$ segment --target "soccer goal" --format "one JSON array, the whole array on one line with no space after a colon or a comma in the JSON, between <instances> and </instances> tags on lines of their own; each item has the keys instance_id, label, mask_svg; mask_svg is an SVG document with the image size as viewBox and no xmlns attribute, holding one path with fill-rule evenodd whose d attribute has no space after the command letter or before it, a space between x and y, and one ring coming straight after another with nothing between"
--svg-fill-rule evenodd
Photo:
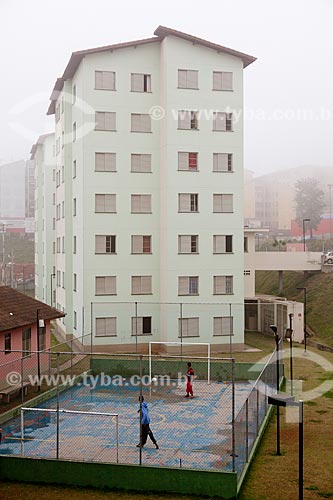
<instances>
[{"instance_id":1,"label":"soccer goal","mask_svg":"<svg viewBox=\"0 0 333 500\"><path fill-rule=\"evenodd\" d=\"M109 453L109 457L105 457L105 461L109 461L119 463L119 429L118 414L114 413L72 410L67 409L35 408L22 407L21 412L21 456L31 455L38 456L46 456L50 458L60 458L60 441L62 446L61 458L70 458L74 455L83 455L82 460L96 460L88 456L92 451L95 456L100 457L104 452L110 449L110 439L113 440L115 452ZM47 433L43 432L37 434L43 439L35 439L32 434L39 429L48 429ZM68 418L64 418L66 414Z\"/></svg>"},{"instance_id":2,"label":"soccer goal","mask_svg":"<svg viewBox=\"0 0 333 500\"><path fill-rule=\"evenodd\" d=\"M185 342L173 341L149 341L149 377L152 381L152 346L156 344L157 345L162 345L179 346L183 347L192 346L207 346L207 383L210 384L210 376L211 354L211 344L209 343ZM205 357L202 358L205 359Z\"/></svg>"}]
</instances>

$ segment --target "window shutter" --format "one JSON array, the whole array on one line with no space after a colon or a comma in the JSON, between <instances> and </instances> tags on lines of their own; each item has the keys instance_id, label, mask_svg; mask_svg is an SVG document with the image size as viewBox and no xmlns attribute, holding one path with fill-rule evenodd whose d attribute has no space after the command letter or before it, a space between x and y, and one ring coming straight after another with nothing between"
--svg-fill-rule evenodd
<instances>
[{"instance_id":1,"label":"window shutter","mask_svg":"<svg viewBox=\"0 0 333 500\"><path fill-rule=\"evenodd\" d=\"M141 157L141 171L144 172L151 172L151 154L142 154Z\"/></svg>"},{"instance_id":2,"label":"window shutter","mask_svg":"<svg viewBox=\"0 0 333 500\"><path fill-rule=\"evenodd\" d=\"M142 335L143 331L142 326L143 324L142 317L132 317L132 335L136 336L137 335Z\"/></svg>"},{"instance_id":3,"label":"window shutter","mask_svg":"<svg viewBox=\"0 0 333 500\"><path fill-rule=\"evenodd\" d=\"M105 115L105 130L107 130L111 131L116 130L116 113L114 112L106 112Z\"/></svg>"},{"instance_id":4,"label":"window shutter","mask_svg":"<svg viewBox=\"0 0 333 500\"><path fill-rule=\"evenodd\" d=\"M221 194L214 194L213 197L213 211L214 213L218 213L223 212L223 204L222 199L223 195Z\"/></svg>"},{"instance_id":5,"label":"window shutter","mask_svg":"<svg viewBox=\"0 0 333 500\"><path fill-rule=\"evenodd\" d=\"M189 160L189 153L185 152L178 152L178 170L188 170Z\"/></svg>"},{"instance_id":6,"label":"window shutter","mask_svg":"<svg viewBox=\"0 0 333 500\"><path fill-rule=\"evenodd\" d=\"M140 172L141 168L141 155L139 154L131 154L131 171L134 172Z\"/></svg>"},{"instance_id":7,"label":"window shutter","mask_svg":"<svg viewBox=\"0 0 333 500\"><path fill-rule=\"evenodd\" d=\"M188 295L189 291L189 278L185 276L181 276L179 277L178 278L178 295Z\"/></svg>"},{"instance_id":8,"label":"window shutter","mask_svg":"<svg viewBox=\"0 0 333 500\"><path fill-rule=\"evenodd\" d=\"M189 212L190 210L190 195L188 194L179 194L179 212Z\"/></svg>"},{"instance_id":9,"label":"window shutter","mask_svg":"<svg viewBox=\"0 0 333 500\"><path fill-rule=\"evenodd\" d=\"M188 324L189 322L188 329L189 330L188 332L189 336L199 336L199 318L189 318Z\"/></svg>"},{"instance_id":10,"label":"window shutter","mask_svg":"<svg viewBox=\"0 0 333 500\"><path fill-rule=\"evenodd\" d=\"M98 130L104 130L105 128L105 113L101 112L96 112L95 115L95 123L96 121L95 129Z\"/></svg>"},{"instance_id":11,"label":"window shutter","mask_svg":"<svg viewBox=\"0 0 333 500\"><path fill-rule=\"evenodd\" d=\"M106 294L115 295L116 293L116 277L114 276L106 276L105 279L105 292Z\"/></svg>"},{"instance_id":12,"label":"window shutter","mask_svg":"<svg viewBox=\"0 0 333 500\"><path fill-rule=\"evenodd\" d=\"M140 195L131 195L131 212L134 213L140 213L140 205L141 207L140 200Z\"/></svg>"},{"instance_id":13,"label":"window shutter","mask_svg":"<svg viewBox=\"0 0 333 500\"><path fill-rule=\"evenodd\" d=\"M104 294L105 292L105 288L104 277L96 277L95 280L95 294L97 295Z\"/></svg>"},{"instance_id":14,"label":"window shutter","mask_svg":"<svg viewBox=\"0 0 333 500\"><path fill-rule=\"evenodd\" d=\"M95 194L95 212L104 212L105 210L105 202L104 195L102 194Z\"/></svg>"},{"instance_id":15,"label":"window shutter","mask_svg":"<svg viewBox=\"0 0 333 500\"><path fill-rule=\"evenodd\" d=\"M179 253L191 253L191 235L180 235L179 238Z\"/></svg>"},{"instance_id":16,"label":"window shutter","mask_svg":"<svg viewBox=\"0 0 333 500\"><path fill-rule=\"evenodd\" d=\"M222 90L222 73L220 72L213 72L213 90Z\"/></svg>"},{"instance_id":17,"label":"window shutter","mask_svg":"<svg viewBox=\"0 0 333 500\"><path fill-rule=\"evenodd\" d=\"M187 73L187 88L193 89L197 89L198 87L198 71L194 70L188 70Z\"/></svg>"},{"instance_id":18,"label":"window shutter","mask_svg":"<svg viewBox=\"0 0 333 500\"><path fill-rule=\"evenodd\" d=\"M132 294L140 294L141 290L141 277L139 276L132 276Z\"/></svg>"},{"instance_id":19,"label":"window shutter","mask_svg":"<svg viewBox=\"0 0 333 500\"><path fill-rule=\"evenodd\" d=\"M178 128L180 129L184 129L189 130L191 127L191 112L189 111L180 110L179 112L178 110Z\"/></svg>"},{"instance_id":20,"label":"window shutter","mask_svg":"<svg viewBox=\"0 0 333 500\"><path fill-rule=\"evenodd\" d=\"M141 212L144 213L150 213L151 211L151 195L141 195Z\"/></svg>"},{"instance_id":21,"label":"window shutter","mask_svg":"<svg viewBox=\"0 0 333 500\"><path fill-rule=\"evenodd\" d=\"M233 73L231 72L222 72L221 85L222 89L225 90L233 90Z\"/></svg>"},{"instance_id":22,"label":"window shutter","mask_svg":"<svg viewBox=\"0 0 333 500\"><path fill-rule=\"evenodd\" d=\"M178 87L181 88L186 88L187 84L187 71L185 70L178 70Z\"/></svg>"},{"instance_id":23,"label":"window shutter","mask_svg":"<svg viewBox=\"0 0 333 500\"><path fill-rule=\"evenodd\" d=\"M143 114L142 116L141 114L142 124L142 131L145 132L151 132L151 118L149 114Z\"/></svg>"},{"instance_id":24,"label":"window shutter","mask_svg":"<svg viewBox=\"0 0 333 500\"><path fill-rule=\"evenodd\" d=\"M105 236L101 235L96 235L95 238L95 252L98 253L106 253L106 240Z\"/></svg>"},{"instance_id":25,"label":"window shutter","mask_svg":"<svg viewBox=\"0 0 333 500\"><path fill-rule=\"evenodd\" d=\"M225 236L223 235L214 235L214 253L225 253Z\"/></svg>"},{"instance_id":26,"label":"window shutter","mask_svg":"<svg viewBox=\"0 0 333 500\"><path fill-rule=\"evenodd\" d=\"M214 115L213 130L218 131L226 131L226 113L222 112L215 112Z\"/></svg>"},{"instance_id":27,"label":"window shutter","mask_svg":"<svg viewBox=\"0 0 333 500\"><path fill-rule=\"evenodd\" d=\"M143 91L144 85L144 76L143 74L133 73L131 75L131 91L136 91L138 92Z\"/></svg>"},{"instance_id":28,"label":"window shutter","mask_svg":"<svg viewBox=\"0 0 333 500\"><path fill-rule=\"evenodd\" d=\"M134 172L151 172L151 155L149 154L132 154L131 157L131 171Z\"/></svg>"},{"instance_id":29,"label":"window shutter","mask_svg":"<svg viewBox=\"0 0 333 500\"><path fill-rule=\"evenodd\" d=\"M132 252L133 254L137 254L142 253L143 245L143 237L139 235L132 235Z\"/></svg>"},{"instance_id":30,"label":"window shutter","mask_svg":"<svg viewBox=\"0 0 333 500\"><path fill-rule=\"evenodd\" d=\"M111 90L115 90L115 73L110 71L106 71L102 73L104 74L103 75L102 88L104 89Z\"/></svg>"},{"instance_id":31,"label":"window shutter","mask_svg":"<svg viewBox=\"0 0 333 500\"><path fill-rule=\"evenodd\" d=\"M225 292L225 277L223 276L214 276L214 294L224 294Z\"/></svg>"},{"instance_id":32,"label":"window shutter","mask_svg":"<svg viewBox=\"0 0 333 500\"><path fill-rule=\"evenodd\" d=\"M102 89L103 87L103 72L101 71L95 71L95 88L98 89Z\"/></svg>"},{"instance_id":33,"label":"window shutter","mask_svg":"<svg viewBox=\"0 0 333 500\"><path fill-rule=\"evenodd\" d=\"M114 194L106 194L104 195L105 201L105 212L114 213L116 212L116 195Z\"/></svg>"},{"instance_id":34,"label":"window shutter","mask_svg":"<svg viewBox=\"0 0 333 500\"><path fill-rule=\"evenodd\" d=\"M213 171L228 171L228 154L226 153L214 153L213 156Z\"/></svg>"},{"instance_id":35,"label":"window shutter","mask_svg":"<svg viewBox=\"0 0 333 500\"><path fill-rule=\"evenodd\" d=\"M152 277L150 276L142 276L141 279L141 293L144 294L148 294L152 293Z\"/></svg>"},{"instance_id":36,"label":"window shutter","mask_svg":"<svg viewBox=\"0 0 333 500\"><path fill-rule=\"evenodd\" d=\"M230 213L233 212L233 195L231 194L223 194L222 197L222 211L226 213Z\"/></svg>"}]
</instances>

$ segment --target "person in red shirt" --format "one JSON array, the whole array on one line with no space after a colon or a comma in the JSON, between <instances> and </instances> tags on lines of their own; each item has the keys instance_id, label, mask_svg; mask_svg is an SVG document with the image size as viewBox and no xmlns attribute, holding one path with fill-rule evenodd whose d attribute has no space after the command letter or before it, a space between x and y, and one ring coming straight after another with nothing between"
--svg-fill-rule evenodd
<instances>
[{"instance_id":1,"label":"person in red shirt","mask_svg":"<svg viewBox=\"0 0 333 500\"><path fill-rule=\"evenodd\" d=\"M191 362L188 362L187 365L188 369L186 375L187 379L186 392L186 396L184 397L188 397L193 398L193 387L194 371L191 365Z\"/></svg>"}]
</instances>

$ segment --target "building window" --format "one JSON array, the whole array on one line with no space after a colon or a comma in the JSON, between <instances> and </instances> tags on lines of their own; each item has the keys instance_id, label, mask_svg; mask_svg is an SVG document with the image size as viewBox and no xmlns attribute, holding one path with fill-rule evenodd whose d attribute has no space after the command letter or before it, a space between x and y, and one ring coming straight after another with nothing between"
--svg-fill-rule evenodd
<instances>
[{"instance_id":1,"label":"building window","mask_svg":"<svg viewBox=\"0 0 333 500\"><path fill-rule=\"evenodd\" d=\"M148 133L151 132L151 118L149 114L136 114L132 113L131 116L131 132L144 132Z\"/></svg>"},{"instance_id":2,"label":"building window","mask_svg":"<svg viewBox=\"0 0 333 500\"><path fill-rule=\"evenodd\" d=\"M65 251L65 238L66 237L62 236L62 252L64 255Z\"/></svg>"},{"instance_id":3,"label":"building window","mask_svg":"<svg viewBox=\"0 0 333 500\"><path fill-rule=\"evenodd\" d=\"M213 322L213 335L216 336L224 336L233 335L233 317L231 316L227 316L225 317L214 317Z\"/></svg>"},{"instance_id":4,"label":"building window","mask_svg":"<svg viewBox=\"0 0 333 500\"><path fill-rule=\"evenodd\" d=\"M77 275L75 272L73 275L73 291L77 291Z\"/></svg>"},{"instance_id":5,"label":"building window","mask_svg":"<svg viewBox=\"0 0 333 500\"><path fill-rule=\"evenodd\" d=\"M244 237L244 253L248 253L248 237Z\"/></svg>"},{"instance_id":6,"label":"building window","mask_svg":"<svg viewBox=\"0 0 333 500\"><path fill-rule=\"evenodd\" d=\"M131 154L131 172L151 172L151 154Z\"/></svg>"},{"instance_id":7,"label":"building window","mask_svg":"<svg viewBox=\"0 0 333 500\"><path fill-rule=\"evenodd\" d=\"M131 293L132 295L145 294L152 294L152 276L132 276L131 278L132 284L131 289L132 289Z\"/></svg>"},{"instance_id":8,"label":"building window","mask_svg":"<svg viewBox=\"0 0 333 500\"><path fill-rule=\"evenodd\" d=\"M197 235L179 235L178 238L178 253L181 254L189 254L193 253L194 254L199 253L198 246L198 242L199 236Z\"/></svg>"},{"instance_id":9,"label":"building window","mask_svg":"<svg viewBox=\"0 0 333 500\"><path fill-rule=\"evenodd\" d=\"M117 318L115 317L103 317L101 318L96 318L96 337L106 337L113 336L111 337L117 336Z\"/></svg>"},{"instance_id":10,"label":"building window","mask_svg":"<svg viewBox=\"0 0 333 500\"><path fill-rule=\"evenodd\" d=\"M111 71L95 71L95 89L100 90L116 90L115 86L116 76L115 72Z\"/></svg>"},{"instance_id":11,"label":"building window","mask_svg":"<svg viewBox=\"0 0 333 500\"><path fill-rule=\"evenodd\" d=\"M182 193L178 195L178 212L190 213L191 212L198 212L198 194L186 193Z\"/></svg>"},{"instance_id":12,"label":"building window","mask_svg":"<svg viewBox=\"0 0 333 500\"><path fill-rule=\"evenodd\" d=\"M39 350L42 351L46 349L46 327L44 326L39 326Z\"/></svg>"},{"instance_id":13,"label":"building window","mask_svg":"<svg viewBox=\"0 0 333 500\"><path fill-rule=\"evenodd\" d=\"M76 166L77 168L76 160L74 160L73 163L73 173L72 171L73 178L76 178Z\"/></svg>"},{"instance_id":14,"label":"building window","mask_svg":"<svg viewBox=\"0 0 333 500\"><path fill-rule=\"evenodd\" d=\"M213 197L213 212L216 213L232 213L233 211L233 195L231 194L214 194Z\"/></svg>"},{"instance_id":15,"label":"building window","mask_svg":"<svg viewBox=\"0 0 333 500\"><path fill-rule=\"evenodd\" d=\"M116 154L112 153L96 152L95 155L95 171L99 171L116 172Z\"/></svg>"},{"instance_id":16,"label":"building window","mask_svg":"<svg viewBox=\"0 0 333 500\"><path fill-rule=\"evenodd\" d=\"M64 201L62 201L61 206L61 217L64 218L65 216L65 208L64 208L65 206Z\"/></svg>"},{"instance_id":17,"label":"building window","mask_svg":"<svg viewBox=\"0 0 333 500\"><path fill-rule=\"evenodd\" d=\"M178 129L185 130L197 130L198 128L198 112L196 111L191 111L181 110L179 111L178 112Z\"/></svg>"},{"instance_id":18,"label":"building window","mask_svg":"<svg viewBox=\"0 0 333 500\"><path fill-rule=\"evenodd\" d=\"M65 289L65 272L62 272L62 288Z\"/></svg>"},{"instance_id":19,"label":"building window","mask_svg":"<svg viewBox=\"0 0 333 500\"><path fill-rule=\"evenodd\" d=\"M197 317L193 317L191 318L179 318L178 323L178 337L182 338L185 337L199 337L199 318Z\"/></svg>"},{"instance_id":20,"label":"building window","mask_svg":"<svg viewBox=\"0 0 333 500\"><path fill-rule=\"evenodd\" d=\"M131 91L138 92L151 92L151 75L149 74L132 73L131 76Z\"/></svg>"},{"instance_id":21,"label":"building window","mask_svg":"<svg viewBox=\"0 0 333 500\"><path fill-rule=\"evenodd\" d=\"M4 345L5 355L10 353L11 351L11 333L6 333L4 336Z\"/></svg>"},{"instance_id":22,"label":"building window","mask_svg":"<svg viewBox=\"0 0 333 500\"><path fill-rule=\"evenodd\" d=\"M131 238L131 253L134 254L151 254L151 236L149 235L132 235Z\"/></svg>"},{"instance_id":23,"label":"building window","mask_svg":"<svg viewBox=\"0 0 333 500\"><path fill-rule=\"evenodd\" d=\"M76 141L77 135L77 129L76 122L74 122L72 128L73 134L72 132L73 136L72 139L74 143Z\"/></svg>"},{"instance_id":24,"label":"building window","mask_svg":"<svg viewBox=\"0 0 333 500\"><path fill-rule=\"evenodd\" d=\"M73 216L76 216L77 212L77 203L76 203L77 201L75 197L73 200Z\"/></svg>"},{"instance_id":25,"label":"building window","mask_svg":"<svg viewBox=\"0 0 333 500\"><path fill-rule=\"evenodd\" d=\"M114 235L95 235L95 253L98 254L115 254L116 252L116 236Z\"/></svg>"},{"instance_id":26,"label":"building window","mask_svg":"<svg viewBox=\"0 0 333 500\"><path fill-rule=\"evenodd\" d=\"M151 335L152 333L152 317L148 316L150 317L132 317L132 336L147 335Z\"/></svg>"},{"instance_id":27,"label":"building window","mask_svg":"<svg viewBox=\"0 0 333 500\"><path fill-rule=\"evenodd\" d=\"M31 353L31 328L26 328L28 329L23 330L22 335L22 357L30 357Z\"/></svg>"},{"instance_id":28,"label":"building window","mask_svg":"<svg viewBox=\"0 0 333 500\"><path fill-rule=\"evenodd\" d=\"M213 172L232 172L233 170L233 155L230 153L213 153Z\"/></svg>"},{"instance_id":29,"label":"building window","mask_svg":"<svg viewBox=\"0 0 333 500\"><path fill-rule=\"evenodd\" d=\"M73 236L73 254L76 254L77 252L77 237L75 236Z\"/></svg>"},{"instance_id":30,"label":"building window","mask_svg":"<svg viewBox=\"0 0 333 500\"><path fill-rule=\"evenodd\" d=\"M151 203L151 195L143 195L145 194L137 195L133 195L132 193L131 198L131 213L150 213L152 212Z\"/></svg>"},{"instance_id":31,"label":"building window","mask_svg":"<svg viewBox=\"0 0 333 500\"><path fill-rule=\"evenodd\" d=\"M59 237L57 237L56 242L56 250L58 254L60 253L61 249L61 238Z\"/></svg>"},{"instance_id":32,"label":"building window","mask_svg":"<svg viewBox=\"0 0 333 500\"><path fill-rule=\"evenodd\" d=\"M76 100L76 85L73 85L72 92L72 104L75 104Z\"/></svg>"},{"instance_id":33,"label":"building window","mask_svg":"<svg viewBox=\"0 0 333 500\"><path fill-rule=\"evenodd\" d=\"M115 295L117 294L116 289L116 276L96 276L95 279L95 295Z\"/></svg>"},{"instance_id":34,"label":"building window","mask_svg":"<svg viewBox=\"0 0 333 500\"><path fill-rule=\"evenodd\" d=\"M95 212L98 213L115 213L116 211L116 194L95 194Z\"/></svg>"},{"instance_id":35,"label":"building window","mask_svg":"<svg viewBox=\"0 0 333 500\"><path fill-rule=\"evenodd\" d=\"M233 236L231 235L214 235L213 238L213 253L215 254L219 254L232 253L233 251Z\"/></svg>"},{"instance_id":36,"label":"building window","mask_svg":"<svg viewBox=\"0 0 333 500\"><path fill-rule=\"evenodd\" d=\"M214 295L218 295L233 294L233 276L214 276Z\"/></svg>"},{"instance_id":37,"label":"building window","mask_svg":"<svg viewBox=\"0 0 333 500\"><path fill-rule=\"evenodd\" d=\"M216 112L214 113L213 122L213 131L232 131L232 113L220 112Z\"/></svg>"},{"instance_id":38,"label":"building window","mask_svg":"<svg viewBox=\"0 0 333 500\"><path fill-rule=\"evenodd\" d=\"M178 72L178 88L187 89L198 89L198 71L196 70L187 70L179 69Z\"/></svg>"},{"instance_id":39,"label":"building window","mask_svg":"<svg viewBox=\"0 0 333 500\"><path fill-rule=\"evenodd\" d=\"M73 311L73 328L76 329L77 329L77 312L75 311Z\"/></svg>"},{"instance_id":40,"label":"building window","mask_svg":"<svg viewBox=\"0 0 333 500\"><path fill-rule=\"evenodd\" d=\"M233 90L233 73L231 72L222 72L214 71L213 74L213 90L223 91L224 90L230 91Z\"/></svg>"},{"instance_id":41,"label":"building window","mask_svg":"<svg viewBox=\"0 0 333 500\"><path fill-rule=\"evenodd\" d=\"M116 113L114 112L97 112L96 110L95 115L95 130L102 131L115 131L116 129Z\"/></svg>"},{"instance_id":42,"label":"building window","mask_svg":"<svg viewBox=\"0 0 333 500\"><path fill-rule=\"evenodd\" d=\"M178 295L198 295L199 293L198 287L199 283L199 277L197 276L179 276L178 279Z\"/></svg>"},{"instance_id":43,"label":"building window","mask_svg":"<svg viewBox=\"0 0 333 500\"><path fill-rule=\"evenodd\" d=\"M61 286L61 272L59 271L57 271L56 282L56 286L59 287ZM57 308L58 309L59 309L58 305Z\"/></svg>"},{"instance_id":44,"label":"building window","mask_svg":"<svg viewBox=\"0 0 333 500\"><path fill-rule=\"evenodd\" d=\"M197 171L198 169L198 153L196 152L178 152L178 170L183 171Z\"/></svg>"}]
</instances>

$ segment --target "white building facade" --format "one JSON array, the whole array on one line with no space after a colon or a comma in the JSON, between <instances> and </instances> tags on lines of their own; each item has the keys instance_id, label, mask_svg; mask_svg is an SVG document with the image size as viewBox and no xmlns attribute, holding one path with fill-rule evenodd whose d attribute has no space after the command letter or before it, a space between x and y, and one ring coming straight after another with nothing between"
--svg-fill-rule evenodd
<instances>
[{"instance_id":1,"label":"white building facade","mask_svg":"<svg viewBox=\"0 0 333 500\"><path fill-rule=\"evenodd\" d=\"M35 274L35 297L40 300L49 304L55 307L55 283L54 279L55 269L55 227L56 223L55 218L55 171L56 167L55 152L55 133L41 135L31 149L31 160L33 160L35 169Z\"/></svg>"},{"instance_id":2,"label":"white building facade","mask_svg":"<svg viewBox=\"0 0 333 500\"><path fill-rule=\"evenodd\" d=\"M56 176L56 306L67 313L65 320L58 325L62 332L84 338L83 342L101 347L140 344L152 341L168 341L209 342L217 346L229 342L231 334L235 343L242 343L244 332L243 306L244 294L243 191L243 124L239 113L243 107L243 68L254 61L252 57L168 28L159 26L153 38L74 53L52 93L49 114L55 114Z\"/></svg>"}]
</instances>

